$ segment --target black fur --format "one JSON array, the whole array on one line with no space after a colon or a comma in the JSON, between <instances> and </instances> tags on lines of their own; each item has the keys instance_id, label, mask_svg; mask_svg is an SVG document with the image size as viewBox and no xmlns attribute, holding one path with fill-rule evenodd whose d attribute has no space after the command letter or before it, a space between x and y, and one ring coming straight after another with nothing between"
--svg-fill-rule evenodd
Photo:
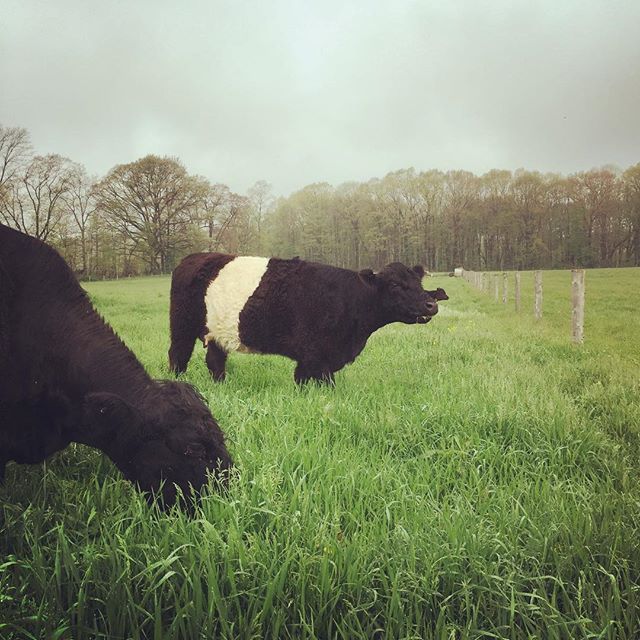
<instances>
[{"instance_id":1,"label":"black fur","mask_svg":"<svg viewBox=\"0 0 640 640\"><path fill-rule=\"evenodd\" d=\"M299 384L312 380L333 384L334 373L355 359L365 346L368 338L375 330L391 322L426 323L438 312L437 300L448 299L442 288L432 292L424 291L421 282L425 270L420 266L409 268L399 263L390 264L377 274L369 269L358 272L297 259L287 260L272 258L260 283L241 311L239 321L239 336L243 345L257 352L283 355L297 361L294 377ZM171 315L172 343L170 354L179 349L190 355L196 338L206 334L204 296L208 285L217 275L222 267L236 256L213 254L195 254L186 258L173 272ZM215 380L223 380L225 373L226 352L218 345L209 341L206 362ZM174 335L190 335L184 343L174 339ZM191 326L190 332L173 328Z\"/></svg>"},{"instance_id":2,"label":"black fur","mask_svg":"<svg viewBox=\"0 0 640 640\"><path fill-rule=\"evenodd\" d=\"M187 256L173 272L170 299L170 324L171 344L169 352L169 368L176 373L184 373L192 353L195 341L204 337L206 320L205 297L207 288L212 278L236 256L223 254L198 253Z\"/></svg>"},{"instance_id":3,"label":"black fur","mask_svg":"<svg viewBox=\"0 0 640 640\"><path fill-rule=\"evenodd\" d=\"M0 476L6 462L37 463L73 442L84 443L104 451L128 479L147 492L155 493L164 479L163 502L166 507L176 500L176 484L187 495L191 486L197 490L205 483L209 472L226 474L232 463L225 446L223 435L202 399L192 387L184 383L153 381L132 353L94 310L88 298L63 260L51 247L0 224Z\"/></svg>"}]
</instances>

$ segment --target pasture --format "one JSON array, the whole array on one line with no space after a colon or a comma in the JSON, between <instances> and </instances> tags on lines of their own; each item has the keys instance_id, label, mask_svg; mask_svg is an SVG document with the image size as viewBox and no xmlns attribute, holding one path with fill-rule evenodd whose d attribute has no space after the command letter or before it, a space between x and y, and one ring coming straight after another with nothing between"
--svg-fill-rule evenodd
<instances>
[{"instance_id":1,"label":"pasture","mask_svg":"<svg viewBox=\"0 0 640 640\"><path fill-rule=\"evenodd\" d=\"M284 358L235 354L229 357L226 383L211 383L199 345L183 378L198 386L226 434L238 471L226 495L207 494L194 518L154 511L118 474L103 454L75 445L40 466L8 466L6 482L0 489L0 637L5 638L461 638L635 638L639 634L640 572L640 383L640 269L587 271L586 345L570 344L570 277L567 272L545 272L544 320L536 324L530 311L527 277L523 278L523 312L519 316L458 278L430 277L429 288L444 287L451 298L428 326L391 325L374 334L360 357L336 376L337 388L295 388L292 363ZM167 377L169 278L150 278L86 284L94 303L155 377Z\"/></svg>"}]
</instances>

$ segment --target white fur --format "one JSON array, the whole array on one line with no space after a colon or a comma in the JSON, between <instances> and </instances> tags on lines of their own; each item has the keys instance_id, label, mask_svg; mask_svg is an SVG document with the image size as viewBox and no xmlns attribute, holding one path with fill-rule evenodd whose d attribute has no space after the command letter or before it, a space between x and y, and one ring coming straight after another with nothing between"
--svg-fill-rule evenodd
<instances>
[{"instance_id":1,"label":"white fur","mask_svg":"<svg viewBox=\"0 0 640 640\"><path fill-rule=\"evenodd\" d=\"M211 340L215 341L224 351L248 351L247 347L241 344L239 334L239 316L247 301L257 288L267 268L269 259L260 257L236 257L222 268L215 279L208 286L205 296L205 301L208 333L205 337L205 346Z\"/></svg>"}]
</instances>

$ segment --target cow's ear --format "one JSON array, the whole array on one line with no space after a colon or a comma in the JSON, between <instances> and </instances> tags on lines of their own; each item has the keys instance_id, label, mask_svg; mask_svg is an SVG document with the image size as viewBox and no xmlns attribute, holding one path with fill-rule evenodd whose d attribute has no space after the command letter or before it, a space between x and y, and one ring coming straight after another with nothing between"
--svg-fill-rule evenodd
<instances>
[{"instance_id":1,"label":"cow's ear","mask_svg":"<svg viewBox=\"0 0 640 640\"><path fill-rule=\"evenodd\" d=\"M438 301L446 300L450 299L449 298L445 291L441 288L437 288L436 290L432 291L428 291L426 292L430 295L429 296Z\"/></svg>"},{"instance_id":2,"label":"cow's ear","mask_svg":"<svg viewBox=\"0 0 640 640\"><path fill-rule=\"evenodd\" d=\"M413 271L418 274L420 278L423 278L425 274L425 271L422 265L417 265L413 267Z\"/></svg>"},{"instance_id":3,"label":"cow's ear","mask_svg":"<svg viewBox=\"0 0 640 640\"><path fill-rule=\"evenodd\" d=\"M364 269L359 272L360 278L367 284L371 285L375 284L376 276L371 269Z\"/></svg>"}]
</instances>

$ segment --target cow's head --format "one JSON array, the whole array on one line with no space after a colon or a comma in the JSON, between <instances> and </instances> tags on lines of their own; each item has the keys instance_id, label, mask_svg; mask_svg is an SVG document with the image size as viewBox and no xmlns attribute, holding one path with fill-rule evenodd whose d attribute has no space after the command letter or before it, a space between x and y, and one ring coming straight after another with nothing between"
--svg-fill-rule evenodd
<instances>
[{"instance_id":1,"label":"cow's head","mask_svg":"<svg viewBox=\"0 0 640 640\"><path fill-rule=\"evenodd\" d=\"M175 502L177 494L176 484L187 497L192 489L199 491L206 482L210 473L225 481L232 462L225 446L223 434L200 395L189 384L173 381L155 382L152 387L135 406L113 393L91 393L85 398L83 428L95 430L93 442L86 442L105 451L128 479L149 495L159 494L166 508Z\"/></svg>"},{"instance_id":2,"label":"cow's head","mask_svg":"<svg viewBox=\"0 0 640 640\"><path fill-rule=\"evenodd\" d=\"M422 279L425 273L422 266L417 266L410 268L400 263L391 263L379 272L374 274L369 268L360 272L360 277L368 284L376 288L378 292L381 310L386 322L403 322L409 324L429 322L434 315L438 313L437 301L449 299L444 290L439 288L434 291L425 291L422 287Z\"/></svg>"}]
</instances>

